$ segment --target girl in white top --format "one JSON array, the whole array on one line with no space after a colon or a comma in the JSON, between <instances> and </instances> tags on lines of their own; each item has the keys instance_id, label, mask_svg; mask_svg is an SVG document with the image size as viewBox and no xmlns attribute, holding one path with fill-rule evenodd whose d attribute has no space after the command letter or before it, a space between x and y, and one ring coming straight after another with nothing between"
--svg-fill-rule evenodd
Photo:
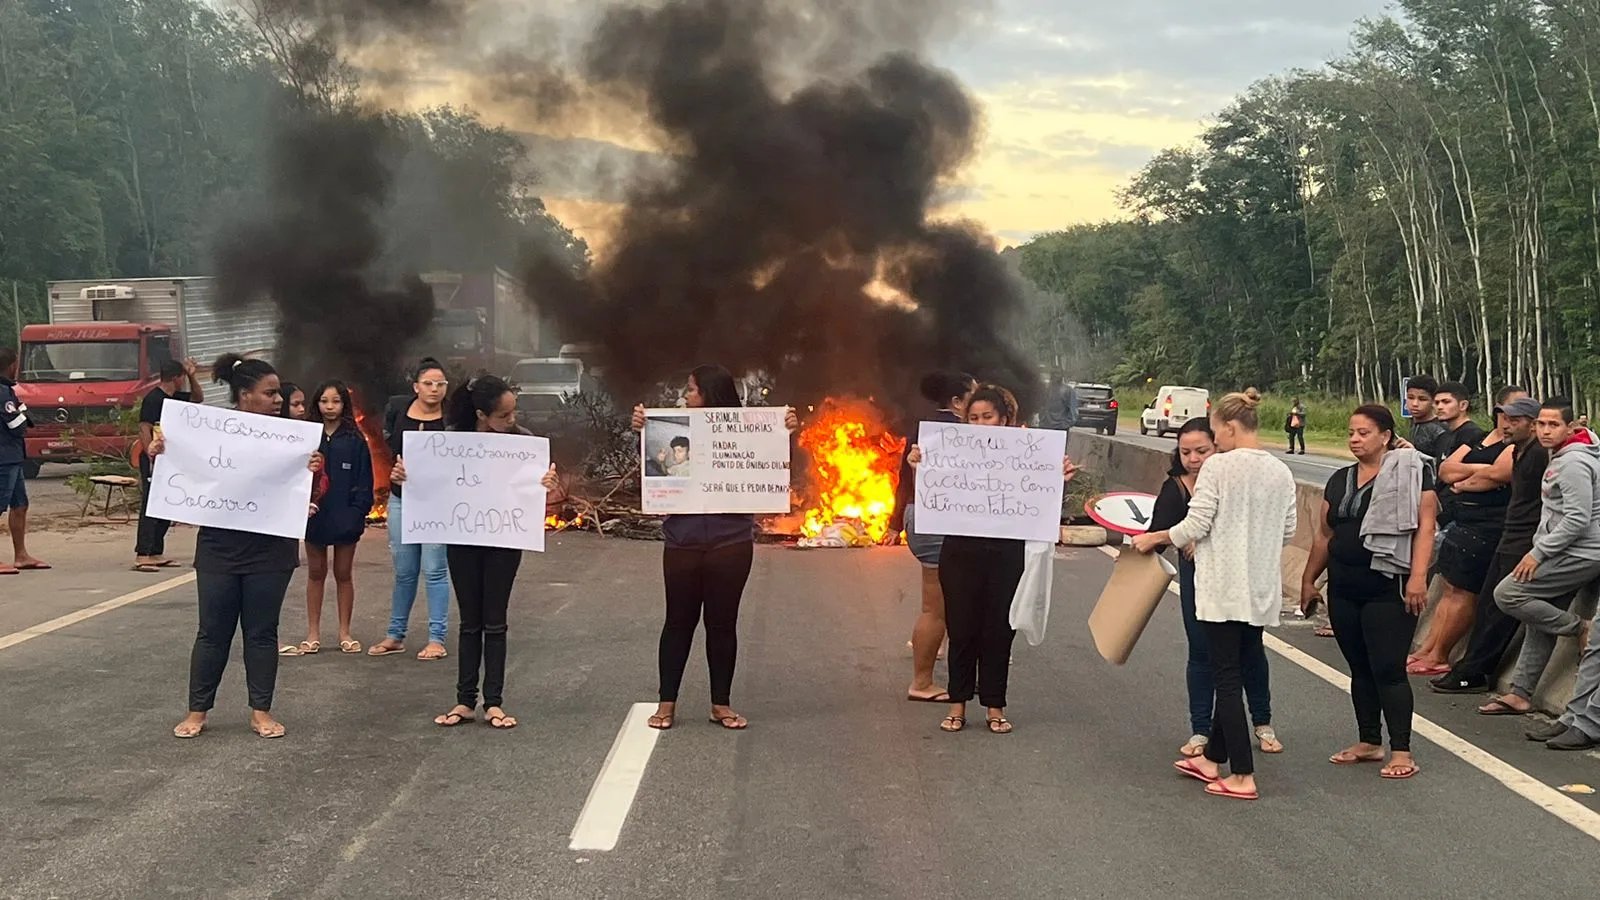
<instances>
[{"instance_id":1,"label":"girl in white top","mask_svg":"<svg viewBox=\"0 0 1600 900\"><path fill-rule=\"evenodd\" d=\"M1205 782L1208 794L1239 799L1257 799L1251 743L1243 697L1241 657L1247 646L1259 649L1264 625L1278 626L1283 602L1280 568L1281 551L1294 535L1297 521L1294 478L1285 464L1261 448L1258 436L1260 394L1253 389L1224 396L1211 414L1218 452L1200 471L1186 519L1169 530L1134 537L1135 550L1148 553L1168 544L1182 548L1193 544L1196 569L1196 616L1207 632L1216 693L1212 732L1203 757L1175 762L1180 772ZM1231 773L1224 777L1220 769L1225 762Z\"/></svg>"}]
</instances>

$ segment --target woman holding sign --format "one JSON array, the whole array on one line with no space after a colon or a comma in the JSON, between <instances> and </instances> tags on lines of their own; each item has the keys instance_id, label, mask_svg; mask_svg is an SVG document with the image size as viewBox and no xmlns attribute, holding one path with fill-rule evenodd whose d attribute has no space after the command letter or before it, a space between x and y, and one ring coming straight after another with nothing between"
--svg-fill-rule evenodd
<instances>
[{"instance_id":1,"label":"woman holding sign","mask_svg":"<svg viewBox=\"0 0 1600 900\"><path fill-rule=\"evenodd\" d=\"M1258 391L1227 394L1214 408L1211 419L1219 453L1207 459L1200 470L1185 518L1171 528L1133 537L1135 550L1146 554L1165 546L1195 546L1195 615L1206 631L1215 692L1212 728L1202 757L1180 759L1174 764L1182 774L1204 781L1209 795L1254 801L1258 795L1243 695L1243 658L1259 652L1265 626L1278 624L1282 606L1281 551L1293 537L1297 523L1294 478L1285 464L1261 447L1259 436ZM1224 777L1219 766L1228 764L1231 772Z\"/></svg>"},{"instance_id":2,"label":"woman holding sign","mask_svg":"<svg viewBox=\"0 0 1600 900\"><path fill-rule=\"evenodd\" d=\"M507 714L502 706L506 663L509 598L522 557L521 549L453 544L446 547L450 576L455 587L459 616L457 705L433 720L439 726L452 727L472 720L478 704L481 671L482 699L487 723L496 729L516 728L517 720ZM516 423L516 394L505 381L493 376L483 376L470 381L450 398L445 411L447 430L453 431L532 435ZM554 465L541 478L547 492L556 489ZM393 478L397 484L406 480L404 461L396 461Z\"/></svg>"},{"instance_id":3,"label":"woman holding sign","mask_svg":"<svg viewBox=\"0 0 1600 900\"><path fill-rule=\"evenodd\" d=\"M755 525L750 514L669 515L663 523L663 570L666 598L666 618L658 647L659 705L647 724L662 731L673 727L677 697L697 627L704 613L707 659L711 685L711 722L731 731L748 728L748 721L729 706L736 660L738 610L753 561ZM725 368L709 365L696 368L688 378L684 400L689 408L734 408L742 406L735 379ZM637 406L632 417L632 429L641 433L647 424L645 407ZM798 430L798 420L792 409L786 412L785 427L791 432Z\"/></svg>"},{"instance_id":4,"label":"woman holding sign","mask_svg":"<svg viewBox=\"0 0 1600 900\"><path fill-rule=\"evenodd\" d=\"M228 660L234 633L242 627L244 634L243 654L253 729L262 738L281 738L286 730L270 715L278 666L278 623L282 603L299 558L296 539L202 526L198 531L195 553L200 622L190 660L189 715L173 729L177 738L194 738L202 733ZM221 356L212 367L214 380L229 385L234 406L239 412L278 417L283 403L278 375L270 364L260 359L244 359L232 353ZM163 453L170 434L163 434L147 449L153 458ZM321 453L310 454L307 465L314 472L322 470Z\"/></svg>"},{"instance_id":5,"label":"woman holding sign","mask_svg":"<svg viewBox=\"0 0 1600 900\"><path fill-rule=\"evenodd\" d=\"M949 712L940 725L944 732L957 733L966 727L966 705L976 694L987 710L987 727L993 734L1009 734L1014 728L1005 715L1011 650L1016 631L1010 626L1010 610L1024 571L1025 540L951 535L943 538L938 561L938 576L944 599L946 626L949 638ZM971 426L1016 427L1020 421L1017 401L1008 390L992 385L979 386L967 400L965 422ZM1062 479L1069 482L1078 471L1068 458L1062 458ZM913 446L906 460L913 468L922 465L922 447Z\"/></svg>"}]
</instances>

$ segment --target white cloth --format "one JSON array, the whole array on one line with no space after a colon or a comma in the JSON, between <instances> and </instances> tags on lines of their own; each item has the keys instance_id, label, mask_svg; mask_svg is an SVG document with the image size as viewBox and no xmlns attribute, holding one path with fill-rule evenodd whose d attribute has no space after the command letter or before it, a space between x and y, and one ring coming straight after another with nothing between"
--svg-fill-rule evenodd
<instances>
[{"instance_id":1,"label":"white cloth","mask_svg":"<svg viewBox=\"0 0 1600 900\"><path fill-rule=\"evenodd\" d=\"M1009 622L1012 628L1022 633L1029 645L1038 646L1044 638L1048 619L1053 575L1055 543L1029 541L1025 545L1025 568L1014 595L1009 615Z\"/></svg>"},{"instance_id":2,"label":"white cloth","mask_svg":"<svg viewBox=\"0 0 1600 900\"><path fill-rule=\"evenodd\" d=\"M1168 531L1175 547L1195 546L1196 617L1201 621L1216 622L1238 621L1260 626L1278 626L1283 605L1281 552L1294 536L1297 523L1295 481L1287 466L1264 449L1240 449L1207 458L1200 472L1186 518Z\"/></svg>"}]
</instances>

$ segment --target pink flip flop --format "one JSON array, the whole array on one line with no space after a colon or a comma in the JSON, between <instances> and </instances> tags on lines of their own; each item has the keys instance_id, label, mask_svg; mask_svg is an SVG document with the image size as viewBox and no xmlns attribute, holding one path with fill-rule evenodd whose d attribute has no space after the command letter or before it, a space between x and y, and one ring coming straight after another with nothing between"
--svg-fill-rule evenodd
<instances>
[{"instance_id":1,"label":"pink flip flop","mask_svg":"<svg viewBox=\"0 0 1600 900\"><path fill-rule=\"evenodd\" d=\"M1201 781L1209 785L1217 782L1218 778L1206 775L1191 759L1185 759L1174 762L1174 768L1184 775Z\"/></svg>"},{"instance_id":2,"label":"pink flip flop","mask_svg":"<svg viewBox=\"0 0 1600 900\"><path fill-rule=\"evenodd\" d=\"M1228 788L1221 780L1209 783L1205 789L1206 793L1214 796L1244 800L1257 800L1259 796L1258 792L1250 792L1234 791Z\"/></svg>"}]
</instances>

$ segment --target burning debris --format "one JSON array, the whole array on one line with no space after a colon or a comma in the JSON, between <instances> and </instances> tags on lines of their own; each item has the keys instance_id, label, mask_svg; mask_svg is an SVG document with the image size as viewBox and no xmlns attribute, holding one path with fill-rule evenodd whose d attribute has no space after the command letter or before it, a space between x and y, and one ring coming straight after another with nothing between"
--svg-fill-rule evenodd
<instances>
[{"instance_id":1,"label":"burning debris","mask_svg":"<svg viewBox=\"0 0 1600 900\"><path fill-rule=\"evenodd\" d=\"M809 456L808 491L815 498L805 511L802 535L814 542L833 526L826 547L840 540L851 546L880 543L888 536L890 520L894 511L900 465L906 442L885 427L881 413L869 401L830 398L814 411L811 420L799 437L800 448Z\"/></svg>"}]
</instances>

